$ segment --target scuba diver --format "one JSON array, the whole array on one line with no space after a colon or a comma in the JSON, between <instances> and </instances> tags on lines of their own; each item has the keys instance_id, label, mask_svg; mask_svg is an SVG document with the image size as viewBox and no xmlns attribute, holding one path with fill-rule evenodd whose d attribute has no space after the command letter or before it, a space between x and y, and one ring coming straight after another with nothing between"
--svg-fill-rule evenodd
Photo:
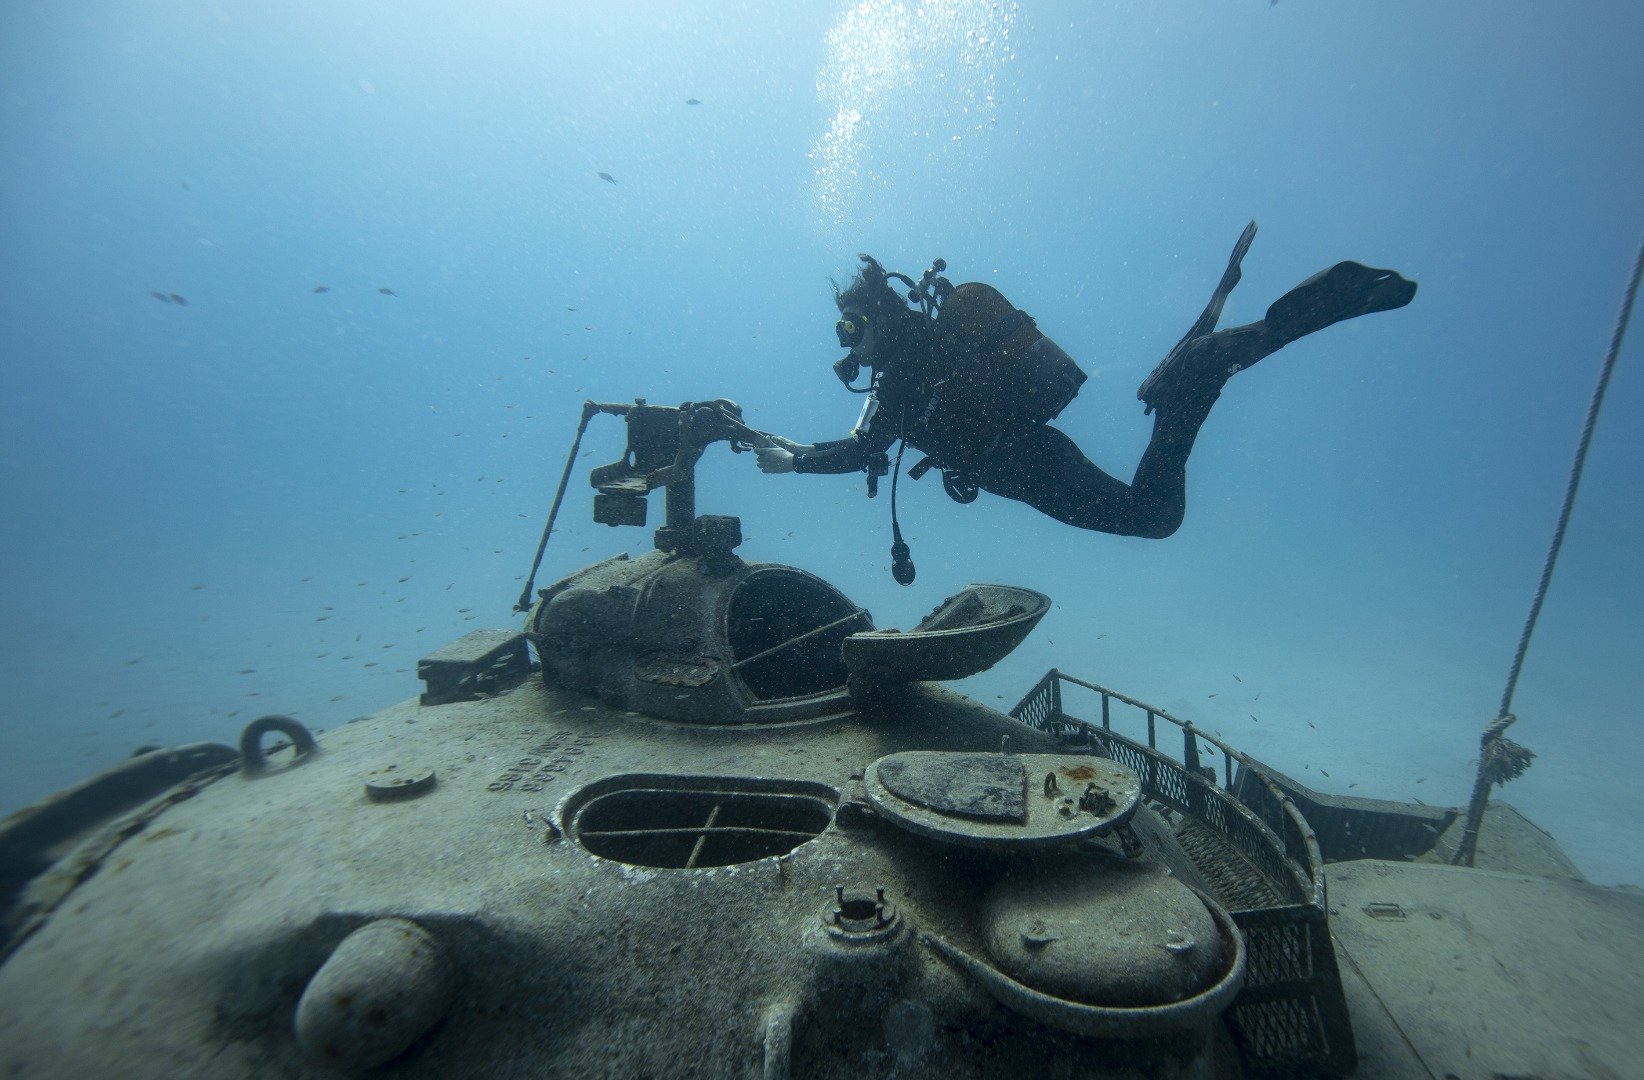
<instances>
[{"instance_id":1,"label":"scuba diver","mask_svg":"<svg viewBox=\"0 0 1644 1080\"><path fill-rule=\"evenodd\" d=\"M765 433L753 446L764 473L842 473L867 470L870 497L890 465L886 452L897 442L897 475L903 447L926 455L908 471L911 480L936 467L951 498L971 502L981 490L1019 501L1074 527L1122 535L1164 539L1178 530L1186 509L1186 463L1198 432L1229 378L1303 336L1352 317L1406 306L1418 286L1397 273L1346 260L1314 275L1274 302L1258 322L1217 331L1222 306L1241 276L1240 264L1257 231L1252 221L1242 233L1209 303L1192 327L1141 385L1136 394L1155 418L1151 439L1128 486L1089 461L1069 437L1050 424L1073 398L1087 376L1065 352L1038 330L1034 320L985 283L950 284L939 258L917 283L863 253L863 267L845 290L836 289L838 343L851 351L833 369L849 391L868 395L860 420L847 438L812 445ZM896 520L895 475L892 480L893 574L903 585L912 582L914 570ZM854 385L864 366L872 371L865 386ZM890 282L894 279L908 286L906 300Z\"/></svg>"}]
</instances>

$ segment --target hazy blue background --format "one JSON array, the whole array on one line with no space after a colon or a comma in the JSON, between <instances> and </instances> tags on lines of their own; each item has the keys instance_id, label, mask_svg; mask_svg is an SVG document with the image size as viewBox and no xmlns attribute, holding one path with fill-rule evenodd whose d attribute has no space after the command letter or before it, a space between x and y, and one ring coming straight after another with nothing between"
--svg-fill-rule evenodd
<instances>
[{"instance_id":1,"label":"hazy blue background","mask_svg":"<svg viewBox=\"0 0 1644 1080\"><path fill-rule=\"evenodd\" d=\"M1062 423L1099 463L1128 476L1148 432L1134 388L1200 311L1247 219L1262 225L1225 321L1245 322L1300 279L1344 257L1399 269L1422 284L1412 307L1330 328L1235 379L1204 432L1192 465L1188 523L1167 543L1080 533L997 498L955 507L932 478L902 487L903 518L921 574L911 590L888 579L888 500L866 501L860 477L768 477L717 447L702 463L701 510L742 514L748 555L819 571L889 624L908 626L965 581L1006 581L1050 591L1061 603L1017 655L967 688L1008 705L1052 663L1179 711L1322 790L1464 803L1481 726L1494 716L1644 218L1644 11L1635 2L996 2L482 4L479 16L447 3L8 3L0 12L0 542L1 810L27 803L152 741L231 740L254 715L282 710L324 728L416 693L415 658L474 626L507 625L583 398L740 399L752 422L804 439L842 435L859 404L835 384L829 276L843 279L863 250L913 274L942 254L956 280L988 280L1029 311L1093 376ZM1644 328L1636 328L1612 389L1560 570L1521 685L1514 734L1541 757L1504 795L1553 831L1597 881L1640 880L1641 784ZM579 477L542 579L650 539L593 527ZM621 427L608 419L590 431L588 465L620 453Z\"/></svg>"}]
</instances>

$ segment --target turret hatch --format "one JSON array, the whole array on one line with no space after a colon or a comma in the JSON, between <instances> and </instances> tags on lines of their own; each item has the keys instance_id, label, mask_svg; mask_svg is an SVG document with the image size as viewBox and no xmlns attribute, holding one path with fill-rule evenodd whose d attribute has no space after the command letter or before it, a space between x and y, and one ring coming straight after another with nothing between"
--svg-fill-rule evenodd
<instances>
[{"instance_id":1,"label":"turret hatch","mask_svg":"<svg viewBox=\"0 0 1644 1080\"><path fill-rule=\"evenodd\" d=\"M943 602L911 631L872 630L851 634L843 640L844 663L851 674L872 682L895 681L943 681L960 679L985 671L1013 651L1048 611L1051 601L1047 595L1026 588L974 583Z\"/></svg>"}]
</instances>

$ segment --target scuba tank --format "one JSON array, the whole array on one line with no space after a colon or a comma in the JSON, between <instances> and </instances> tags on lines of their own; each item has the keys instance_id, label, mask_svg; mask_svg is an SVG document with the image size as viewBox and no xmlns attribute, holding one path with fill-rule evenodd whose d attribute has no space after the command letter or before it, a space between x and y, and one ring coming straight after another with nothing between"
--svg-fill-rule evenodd
<instances>
[{"instance_id":1,"label":"scuba tank","mask_svg":"<svg viewBox=\"0 0 1644 1080\"><path fill-rule=\"evenodd\" d=\"M966 349L966 364L959 374L959 390L982 423L1019 419L1032 423L1046 423L1060 415L1088 378L1073 359L1053 341L1039 331L1032 317L1012 304L993 286L972 282L954 287L941 303L936 323Z\"/></svg>"}]
</instances>

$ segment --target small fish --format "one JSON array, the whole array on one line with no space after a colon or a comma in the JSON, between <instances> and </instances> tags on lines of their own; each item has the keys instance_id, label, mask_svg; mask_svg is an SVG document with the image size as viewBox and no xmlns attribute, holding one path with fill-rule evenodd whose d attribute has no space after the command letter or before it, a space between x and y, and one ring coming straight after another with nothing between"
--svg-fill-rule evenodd
<instances>
[{"instance_id":1,"label":"small fish","mask_svg":"<svg viewBox=\"0 0 1644 1080\"><path fill-rule=\"evenodd\" d=\"M1311 720L1307 721L1309 728L1316 730L1316 726Z\"/></svg>"},{"instance_id":2,"label":"small fish","mask_svg":"<svg viewBox=\"0 0 1644 1080\"><path fill-rule=\"evenodd\" d=\"M170 297L166 294L156 291L151 291L150 294L153 298L162 303L171 303Z\"/></svg>"},{"instance_id":3,"label":"small fish","mask_svg":"<svg viewBox=\"0 0 1644 1080\"><path fill-rule=\"evenodd\" d=\"M1322 775L1327 778L1331 775L1321 767L1320 771Z\"/></svg>"},{"instance_id":4,"label":"small fish","mask_svg":"<svg viewBox=\"0 0 1644 1080\"><path fill-rule=\"evenodd\" d=\"M685 103L689 106L701 105L701 100L693 97L686 99Z\"/></svg>"},{"instance_id":5,"label":"small fish","mask_svg":"<svg viewBox=\"0 0 1644 1080\"><path fill-rule=\"evenodd\" d=\"M609 183L614 184L618 183L612 175L607 172L599 172L597 174L599 178Z\"/></svg>"},{"instance_id":6,"label":"small fish","mask_svg":"<svg viewBox=\"0 0 1644 1080\"><path fill-rule=\"evenodd\" d=\"M246 675L254 673L256 669L251 669L240 669L237 673L241 675Z\"/></svg>"},{"instance_id":7,"label":"small fish","mask_svg":"<svg viewBox=\"0 0 1644 1080\"><path fill-rule=\"evenodd\" d=\"M1237 674L1235 673L1231 676L1238 682L1242 682L1242 678Z\"/></svg>"},{"instance_id":8,"label":"small fish","mask_svg":"<svg viewBox=\"0 0 1644 1080\"><path fill-rule=\"evenodd\" d=\"M330 287L325 285L317 285L311 290L315 294L322 294L330 292Z\"/></svg>"},{"instance_id":9,"label":"small fish","mask_svg":"<svg viewBox=\"0 0 1644 1080\"><path fill-rule=\"evenodd\" d=\"M377 291L381 294L387 296L397 296L397 293L393 289L386 287L380 287Z\"/></svg>"},{"instance_id":10,"label":"small fish","mask_svg":"<svg viewBox=\"0 0 1644 1080\"><path fill-rule=\"evenodd\" d=\"M169 293L170 301L179 306L188 306L189 302L184 296L176 293Z\"/></svg>"}]
</instances>

